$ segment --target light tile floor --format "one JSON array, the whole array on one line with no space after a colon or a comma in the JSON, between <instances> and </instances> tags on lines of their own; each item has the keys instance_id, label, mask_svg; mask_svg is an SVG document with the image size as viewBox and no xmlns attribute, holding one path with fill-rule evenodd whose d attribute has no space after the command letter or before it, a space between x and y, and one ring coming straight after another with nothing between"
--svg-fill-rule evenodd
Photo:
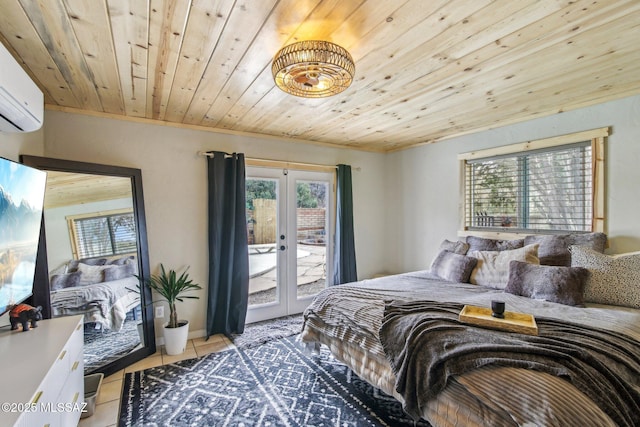
<instances>
[{"instance_id":1,"label":"light tile floor","mask_svg":"<svg viewBox=\"0 0 640 427\"><path fill-rule=\"evenodd\" d=\"M125 373L132 372L201 356L230 349L234 346L225 335L213 336L207 341L203 338L189 340L185 352L177 356L166 355L163 346L154 354L124 369L104 378L96 403L95 413L91 416L80 420L79 427L112 427L117 426L119 413L121 392Z\"/></svg>"}]
</instances>

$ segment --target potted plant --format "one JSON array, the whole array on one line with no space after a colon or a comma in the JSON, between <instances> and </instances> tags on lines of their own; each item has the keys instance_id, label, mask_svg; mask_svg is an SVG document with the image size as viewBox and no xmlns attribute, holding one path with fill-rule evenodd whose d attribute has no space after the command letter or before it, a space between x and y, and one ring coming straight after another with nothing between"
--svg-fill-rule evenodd
<instances>
[{"instance_id":1,"label":"potted plant","mask_svg":"<svg viewBox=\"0 0 640 427\"><path fill-rule=\"evenodd\" d=\"M187 344L189 324L187 320L178 320L176 305L177 300L181 302L186 298L193 299L199 299L199 296L187 295L183 295L188 292L202 289L201 285L193 283L188 274L188 267L179 276L175 270L171 269L166 271L162 263L160 264L161 274L153 275L146 282L150 288L158 293L169 306L169 322L164 325L164 342L167 355L176 355L183 352Z\"/></svg>"}]
</instances>

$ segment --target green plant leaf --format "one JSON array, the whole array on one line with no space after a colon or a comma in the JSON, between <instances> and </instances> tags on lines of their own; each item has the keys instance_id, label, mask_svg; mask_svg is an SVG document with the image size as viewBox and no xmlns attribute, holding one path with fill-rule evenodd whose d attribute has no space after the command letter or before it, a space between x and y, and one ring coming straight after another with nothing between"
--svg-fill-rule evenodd
<instances>
[{"instance_id":1,"label":"green plant leaf","mask_svg":"<svg viewBox=\"0 0 640 427\"><path fill-rule=\"evenodd\" d=\"M160 265L160 274L151 275L149 279L144 282L153 290L162 297L160 301L166 301L169 305L170 314L168 327L176 327L175 323L178 319L175 305L176 300L182 302L184 298L193 299L199 299L199 296L191 295L184 295L184 293L202 289L201 285L193 283L188 274L189 266L178 276L177 272L172 269L166 270L162 262ZM144 281L140 276L136 276L140 282ZM153 303L159 302L155 300Z\"/></svg>"}]
</instances>

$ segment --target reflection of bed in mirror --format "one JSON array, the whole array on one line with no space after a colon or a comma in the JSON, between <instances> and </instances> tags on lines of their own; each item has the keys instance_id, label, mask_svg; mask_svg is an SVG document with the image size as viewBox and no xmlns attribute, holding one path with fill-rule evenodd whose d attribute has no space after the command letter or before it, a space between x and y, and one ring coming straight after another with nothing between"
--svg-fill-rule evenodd
<instances>
[{"instance_id":1,"label":"reflection of bed in mirror","mask_svg":"<svg viewBox=\"0 0 640 427\"><path fill-rule=\"evenodd\" d=\"M72 260L62 265L52 272L50 279L52 317L75 315L83 315L85 324L93 325L95 329L121 331L129 312L134 322L140 315L140 296L136 289L139 280L134 276L137 272L137 263L134 255L127 255L108 258L103 257Z\"/></svg>"},{"instance_id":2,"label":"reflection of bed in mirror","mask_svg":"<svg viewBox=\"0 0 640 427\"><path fill-rule=\"evenodd\" d=\"M51 316L56 317L82 315L84 319L84 364L87 371L98 369L139 347L142 339L138 326L142 322L141 313L141 298L137 290L138 280L135 276L137 272L137 262L135 253L123 256L88 258L68 261L51 272L50 281Z\"/></svg>"}]
</instances>

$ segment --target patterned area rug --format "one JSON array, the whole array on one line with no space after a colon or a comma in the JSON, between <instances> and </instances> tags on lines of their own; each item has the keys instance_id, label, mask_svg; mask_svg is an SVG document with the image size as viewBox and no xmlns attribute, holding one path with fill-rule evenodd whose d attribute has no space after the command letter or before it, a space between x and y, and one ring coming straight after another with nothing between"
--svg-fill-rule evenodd
<instances>
[{"instance_id":1,"label":"patterned area rug","mask_svg":"<svg viewBox=\"0 0 640 427\"><path fill-rule=\"evenodd\" d=\"M90 324L85 325L84 336L84 363L85 371L88 372L107 364L122 357L140 344L140 338L137 326L138 321L126 319L120 331L104 330L97 330Z\"/></svg>"},{"instance_id":2,"label":"patterned area rug","mask_svg":"<svg viewBox=\"0 0 640 427\"><path fill-rule=\"evenodd\" d=\"M308 354L294 336L244 350L234 349L164 366L126 374L121 402L119 426L320 426L352 427L369 426L430 426L424 421L415 422L403 413L399 402L361 380L344 365L334 359L324 346L320 354Z\"/></svg>"},{"instance_id":3,"label":"patterned area rug","mask_svg":"<svg viewBox=\"0 0 640 427\"><path fill-rule=\"evenodd\" d=\"M236 346L241 349L245 349L261 345L270 341L298 334L302 331L303 319L302 314L297 314L250 324L246 325L244 333L237 335L232 335L231 339Z\"/></svg>"}]
</instances>

